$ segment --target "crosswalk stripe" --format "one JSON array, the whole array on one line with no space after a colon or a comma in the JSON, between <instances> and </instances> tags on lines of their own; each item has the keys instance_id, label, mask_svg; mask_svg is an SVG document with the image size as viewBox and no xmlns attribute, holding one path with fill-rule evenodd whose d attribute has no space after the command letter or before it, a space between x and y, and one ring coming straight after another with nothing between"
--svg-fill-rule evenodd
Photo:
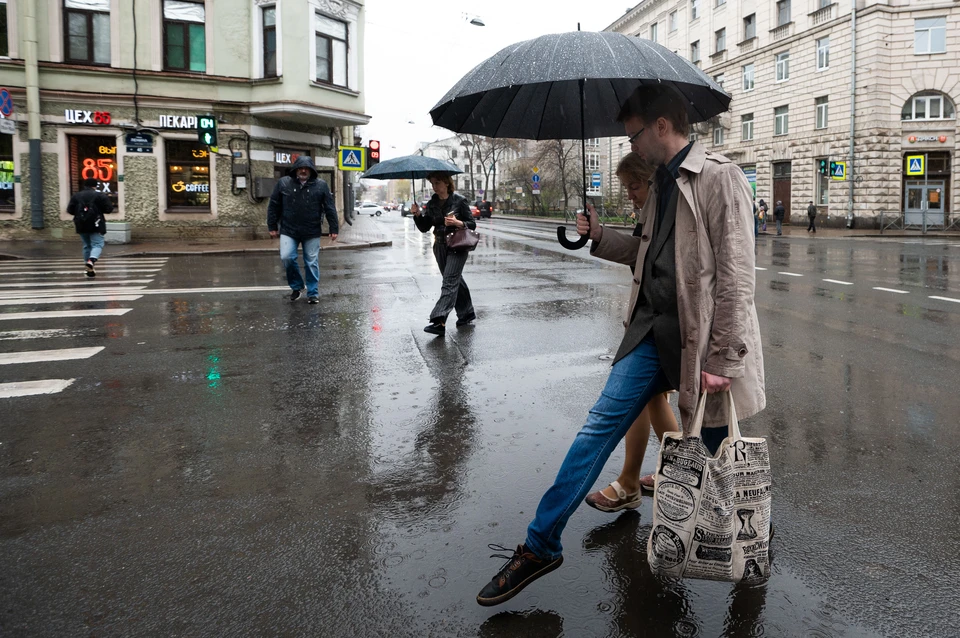
<instances>
[{"instance_id":1,"label":"crosswalk stripe","mask_svg":"<svg viewBox=\"0 0 960 638\"><path fill-rule=\"evenodd\" d=\"M930 296L929 298L931 299L950 302L956 303L960 303L960 299L951 298L947 297L939 296Z\"/></svg>"},{"instance_id":2,"label":"crosswalk stripe","mask_svg":"<svg viewBox=\"0 0 960 638\"><path fill-rule=\"evenodd\" d=\"M16 330L6 331L0 331L0 341L16 341L34 339L44 339L64 337L76 336L77 332L73 330L61 328L53 329Z\"/></svg>"},{"instance_id":3,"label":"crosswalk stripe","mask_svg":"<svg viewBox=\"0 0 960 638\"><path fill-rule=\"evenodd\" d=\"M145 295L184 294L203 293L221 293L244 292L263 292L290 291L289 286L260 286L256 287L232 287L210 288L191 288L169 289L147 289L139 291L138 294Z\"/></svg>"},{"instance_id":4,"label":"crosswalk stripe","mask_svg":"<svg viewBox=\"0 0 960 638\"><path fill-rule=\"evenodd\" d=\"M893 293L900 294L909 294L909 291L880 287L873 287L874 290Z\"/></svg>"},{"instance_id":5,"label":"crosswalk stripe","mask_svg":"<svg viewBox=\"0 0 960 638\"><path fill-rule=\"evenodd\" d=\"M26 288L37 287L62 287L75 286L79 288L90 286L101 286L108 285L113 286L131 284L150 284L154 279L141 279L113 280L106 278L102 279L98 278L96 279L50 282L0 283L0 289Z\"/></svg>"},{"instance_id":6,"label":"crosswalk stripe","mask_svg":"<svg viewBox=\"0 0 960 638\"><path fill-rule=\"evenodd\" d=\"M778 274L787 276L798 277L803 277L803 275L801 274L786 272L780 271L782 272L778 272Z\"/></svg>"},{"instance_id":7,"label":"crosswalk stripe","mask_svg":"<svg viewBox=\"0 0 960 638\"><path fill-rule=\"evenodd\" d=\"M10 313L0 313L0 321L7 320L20 320L51 319L85 317L110 316L121 316L131 311L131 308L112 308L110 309L72 310L60 311L41 311Z\"/></svg>"},{"instance_id":8,"label":"crosswalk stripe","mask_svg":"<svg viewBox=\"0 0 960 638\"><path fill-rule=\"evenodd\" d=\"M50 298L54 298L74 296L87 296L113 294L137 294L147 286L128 286L126 287L104 288L89 290L47 290L41 291L43 295ZM32 290L28 291L22 290L4 290L0 292L0 300L7 299L33 298L38 296L38 291Z\"/></svg>"},{"instance_id":9,"label":"crosswalk stripe","mask_svg":"<svg viewBox=\"0 0 960 638\"><path fill-rule=\"evenodd\" d=\"M30 271L47 272L70 267L70 264L52 264L48 265L36 264L29 264L27 265L0 265L0 272L9 272ZM146 268L158 270L163 268L164 264L148 264L96 264L96 271L111 271L120 270L141 269ZM76 268L82 271L86 268L83 263L75 263Z\"/></svg>"},{"instance_id":10,"label":"crosswalk stripe","mask_svg":"<svg viewBox=\"0 0 960 638\"><path fill-rule=\"evenodd\" d=\"M102 345L97 347L74 348L47 350L29 351L0 354L0 365L31 363L86 359L105 349Z\"/></svg>"},{"instance_id":11,"label":"crosswalk stripe","mask_svg":"<svg viewBox=\"0 0 960 638\"><path fill-rule=\"evenodd\" d=\"M82 296L77 296L53 298L46 297L38 298L31 298L0 300L0 306L9 306L63 303L83 303L100 302L123 301L134 301L140 299L141 295L115 295L93 296L86 297Z\"/></svg>"},{"instance_id":12,"label":"crosswalk stripe","mask_svg":"<svg viewBox=\"0 0 960 638\"><path fill-rule=\"evenodd\" d=\"M848 282L839 280L829 279L823 279L824 282L837 284L842 285L855 285L851 282Z\"/></svg>"},{"instance_id":13,"label":"crosswalk stripe","mask_svg":"<svg viewBox=\"0 0 960 638\"><path fill-rule=\"evenodd\" d=\"M69 259L28 259L0 260L0 266L24 264L34 265L84 263L81 257ZM164 258L148 259L130 258L103 258L97 261L103 265L110 264L165 264L168 259Z\"/></svg>"},{"instance_id":14,"label":"crosswalk stripe","mask_svg":"<svg viewBox=\"0 0 960 638\"><path fill-rule=\"evenodd\" d=\"M73 270L61 271L6 271L0 272L0 276L15 277L23 277L27 275L34 276L65 275L76 275L83 272L82 268ZM111 274L130 273L155 273L159 271L159 267L152 269L127 269L115 272L111 272Z\"/></svg>"},{"instance_id":15,"label":"crosswalk stripe","mask_svg":"<svg viewBox=\"0 0 960 638\"><path fill-rule=\"evenodd\" d=\"M0 398L11 398L36 395L57 393L62 391L74 383L75 379L52 379L32 381L27 381L7 383L0 383Z\"/></svg>"}]
</instances>

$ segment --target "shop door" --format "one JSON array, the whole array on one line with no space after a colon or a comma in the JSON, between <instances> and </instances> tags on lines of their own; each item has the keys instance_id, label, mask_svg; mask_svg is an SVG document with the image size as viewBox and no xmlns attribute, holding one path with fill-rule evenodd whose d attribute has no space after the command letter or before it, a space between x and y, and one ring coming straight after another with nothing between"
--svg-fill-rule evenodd
<instances>
[{"instance_id":1,"label":"shop door","mask_svg":"<svg viewBox=\"0 0 960 638\"><path fill-rule=\"evenodd\" d=\"M941 226L944 222L944 210L943 206L945 187L945 181L930 181L928 182L907 182L905 196L905 225L920 226Z\"/></svg>"},{"instance_id":2,"label":"shop door","mask_svg":"<svg viewBox=\"0 0 960 638\"><path fill-rule=\"evenodd\" d=\"M781 201L785 209L784 223L789 223L791 216L791 179L792 167L790 162L779 162L773 164L774 171L773 182L774 187L773 192L773 201L769 202L771 215L777 201Z\"/></svg>"}]
</instances>

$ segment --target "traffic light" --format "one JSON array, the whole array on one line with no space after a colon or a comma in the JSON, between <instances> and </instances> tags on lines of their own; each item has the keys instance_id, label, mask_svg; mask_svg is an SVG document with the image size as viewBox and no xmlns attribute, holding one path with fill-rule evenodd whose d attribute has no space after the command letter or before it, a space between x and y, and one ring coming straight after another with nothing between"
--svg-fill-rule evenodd
<instances>
[{"instance_id":1,"label":"traffic light","mask_svg":"<svg viewBox=\"0 0 960 638\"><path fill-rule=\"evenodd\" d=\"M368 143L368 157L367 166L368 168L380 162L380 142L377 140L370 140Z\"/></svg>"},{"instance_id":2,"label":"traffic light","mask_svg":"<svg viewBox=\"0 0 960 638\"><path fill-rule=\"evenodd\" d=\"M207 115L197 115L197 124L198 140L203 144L207 146L214 147L218 147L217 132L217 123L215 117Z\"/></svg>"},{"instance_id":3,"label":"traffic light","mask_svg":"<svg viewBox=\"0 0 960 638\"><path fill-rule=\"evenodd\" d=\"M828 175L830 171L829 170L829 165L830 163L828 159L818 159L818 172L821 174Z\"/></svg>"}]
</instances>

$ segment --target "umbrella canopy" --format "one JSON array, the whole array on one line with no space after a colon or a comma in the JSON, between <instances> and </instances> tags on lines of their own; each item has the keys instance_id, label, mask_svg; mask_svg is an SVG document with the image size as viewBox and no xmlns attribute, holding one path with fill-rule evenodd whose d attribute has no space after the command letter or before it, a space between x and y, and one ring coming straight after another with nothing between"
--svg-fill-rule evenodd
<instances>
[{"instance_id":1,"label":"umbrella canopy","mask_svg":"<svg viewBox=\"0 0 960 638\"><path fill-rule=\"evenodd\" d=\"M425 179L430 173L441 172L452 175L463 172L454 165L439 159L417 155L410 155L387 160L379 163L362 174L362 178L383 180L396 179Z\"/></svg>"},{"instance_id":2,"label":"umbrella canopy","mask_svg":"<svg viewBox=\"0 0 960 638\"><path fill-rule=\"evenodd\" d=\"M459 81L430 112L434 124L459 133L525 139L576 139L623 136L623 126L615 121L621 106L636 88L644 84L667 83L687 99L690 122L706 120L728 109L731 97L696 66L662 46L647 40L612 32L577 32L544 36L509 46L476 67Z\"/></svg>"}]
</instances>

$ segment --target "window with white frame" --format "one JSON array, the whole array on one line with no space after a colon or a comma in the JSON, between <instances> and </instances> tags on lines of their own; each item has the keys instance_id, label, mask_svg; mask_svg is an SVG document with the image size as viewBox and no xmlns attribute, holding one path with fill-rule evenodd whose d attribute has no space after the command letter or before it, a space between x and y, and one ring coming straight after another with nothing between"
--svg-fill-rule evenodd
<instances>
[{"instance_id":1,"label":"window with white frame","mask_svg":"<svg viewBox=\"0 0 960 638\"><path fill-rule=\"evenodd\" d=\"M756 14L754 13L743 18L743 24L744 34L743 39L746 41L756 37Z\"/></svg>"},{"instance_id":2,"label":"window with white frame","mask_svg":"<svg viewBox=\"0 0 960 638\"><path fill-rule=\"evenodd\" d=\"M752 113L741 116L741 141L751 141L754 137L754 114Z\"/></svg>"},{"instance_id":3,"label":"window with white frame","mask_svg":"<svg viewBox=\"0 0 960 638\"><path fill-rule=\"evenodd\" d=\"M790 0L780 0L776 3L777 19L777 27L783 26L791 22L791 5Z\"/></svg>"},{"instance_id":4,"label":"window with white frame","mask_svg":"<svg viewBox=\"0 0 960 638\"><path fill-rule=\"evenodd\" d=\"M715 5L715 7L720 7L726 4L726 0L716 0Z\"/></svg>"},{"instance_id":5,"label":"window with white frame","mask_svg":"<svg viewBox=\"0 0 960 638\"><path fill-rule=\"evenodd\" d=\"M815 99L815 121L816 119L815 128L818 129L825 129L828 125L828 96L823 96Z\"/></svg>"},{"instance_id":6,"label":"window with white frame","mask_svg":"<svg viewBox=\"0 0 960 638\"><path fill-rule=\"evenodd\" d=\"M789 51L785 52L782 52L775 55L775 80L778 82L782 82L789 79Z\"/></svg>"},{"instance_id":7,"label":"window with white frame","mask_svg":"<svg viewBox=\"0 0 960 638\"><path fill-rule=\"evenodd\" d=\"M829 68L830 54L830 37L825 37L816 40L817 62L817 70L820 71Z\"/></svg>"},{"instance_id":8,"label":"window with white frame","mask_svg":"<svg viewBox=\"0 0 960 638\"><path fill-rule=\"evenodd\" d=\"M600 142L600 138L590 138L585 140L585 147L590 148L599 148Z\"/></svg>"},{"instance_id":9,"label":"window with white frame","mask_svg":"<svg viewBox=\"0 0 960 638\"><path fill-rule=\"evenodd\" d=\"M202 1L182 0L163 0L164 64L166 70L201 72L206 72L205 6Z\"/></svg>"},{"instance_id":10,"label":"window with white frame","mask_svg":"<svg viewBox=\"0 0 960 638\"><path fill-rule=\"evenodd\" d=\"M726 49L726 34L725 27L721 29L716 31L715 34L715 52L720 53Z\"/></svg>"},{"instance_id":11,"label":"window with white frame","mask_svg":"<svg viewBox=\"0 0 960 638\"><path fill-rule=\"evenodd\" d=\"M722 126L716 126L713 130L713 141L714 145L724 145L724 134Z\"/></svg>"},{"instance_id":12,"label":"window with white frame","mask_svg":"<svg viewBox=\"0 0 960 638\"><path fill-rule=\"evenodd\" d=\"M585 159L586 169L592 171L599 170L600 166L600 153L587 152L585 155Z\"/></svg>"},{"instance_id":13,"label":"window with white frame","mask_svg":"<svg viewBox=\"0 0 960 638\"><path fill-rule=\"evenodd\" d=\"M277 52L276 29L276 6L265 6L261 8L262 24L263 70L263 77L277 77Z\"/></svg>"},{"instance_id":14,"label":"window with white frame","mask_svg":"<svg viewBox=\"0 0 960 638\"><path fill-rule=\"evenodd\" d=\"M944 95L937 92L929 91L919 93L907 101L903 107L901 119L906 121L955 119L955 109L953 103Z\"/></svg>"},{"instance_id":15,"label":"window with white frame","mask_svg":"<svg viewBox=\"0 0 960 638\"><path fill-rule=\"evenodd\" d=\"M754 64L750 63L742 66L742 85L743 91L748 91L753 90L755 86L754 79Z\"/></svg>"},{"instance_id":16,"label":"window with white frame","mask_svg":"<svg viewBox=\"0 0 960 638\"><path fill-rule=\"evenodd\" d=\"M834 3L837 0L819 0L819 9L822 9L827 7Z\"/></svg>"},{"instance_id":17,"label":"window with white frame","mask_svg":"<svg viewBox=\"0 0 960 638\"><path fill-rule=\"evenodd\" d=\"M699 16L700 4L700 0L691 0L691 21L696 20Z\"/></svg>"},{"instance_id":18,"label":"window with white frame","mask_svg":"<svg viewBox=\"0 0 960 638\"><path fill-rule=\"evenodd\" d=\"M669 15L668 26L669 24L669 30L671 33L678 30L678 11L674 10Z\"/></svg>"},{"instance_id":19,"label":"window with white frame","mask_svg":"<svg viewBox=\"0 0 960 638\"><path fill-rule=\"evenodd\" d=\"M787 135L789 131L789 106L781 106L774 109L775 121L775 125L774 136L780 136Z\"/></svg>"},{"instance_id":20,"label":"window with white frame","mask_svg":"<svg viewBox=\"0 0 960 638\"><path fill-rule=\"evenodd\" d=\"M693 63L699 63L701 59L700 52L700 45L699 41L691 43L691 51L690 58Z\"/></svg>"},{"instance_id":21,"label":"window with white frame","mask_svg":"<svg viewBox=\"0 0 960 638\"><path fill-rule=\"evenodd\" d=\"M658 41L658 23L654 22L654 23L650 25L650 39L653 43Z\"/></svg>"},{"instance_id":22,"label":"window with white frame","mask_svg":"<svg viewBox=\"0 0 960 638\"><path fill-rule=\"evenodd\" d=\"M323 83L347 87L347 52L348 28L347 23L316 13L316 81Z\"/></svg>"},{"instance_id":23,"label":"window with white frame","mask_svg":"<svg viewBox=\"0 0 960 638\"><path fill-rule=\"evenodd\" d=\"M920 54L943 53L946 51L946 17L936 17L934 18L921 18L915 20L915 54Z\"/></svg>"},{"instance_id":24,"label":"window with white frame","mask_svg":"<svg viewBox=\"0 0 960 638\"><path fill-rule=\"evenodd\" d=\"M714 75L714 80L722 90L724 86L725 76L722 72L721 74Z\"/></svg>"},{"instance_id":25,"label":"window with white frame","mask_svg":"<svg viewBox=\"0 0 960 638\"><path fill-rule=\"evenodd\" d=\"M110 23L110 0L63 0L63 17L65 45L65 61L84 64L109 65L111 60ZM6 24L4 19L3 39L6 45ZM5 1L2 7L5 19L6 10ZM4 45L4 56L8 48Z\"/></svg>"}]
</instances>

